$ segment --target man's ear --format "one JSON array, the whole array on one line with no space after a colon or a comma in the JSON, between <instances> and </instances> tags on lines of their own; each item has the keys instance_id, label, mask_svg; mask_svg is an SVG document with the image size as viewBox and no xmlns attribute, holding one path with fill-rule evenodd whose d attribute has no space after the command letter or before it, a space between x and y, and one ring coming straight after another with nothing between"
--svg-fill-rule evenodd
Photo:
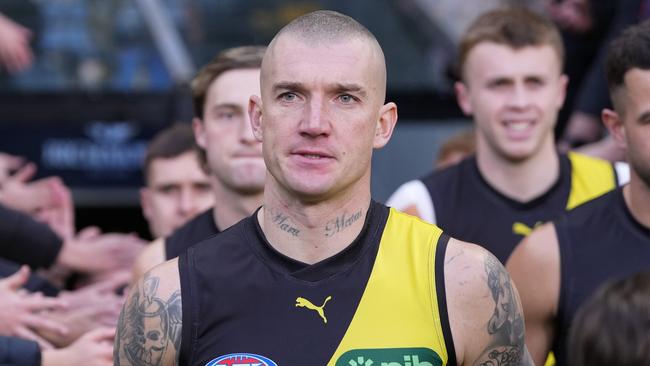
<instances>
[{"instance_id":1,"label":"man's ear","mask_svg":"<svg viewBox=\"0 0 650 366\"><path fill-rule=\"evenodd\" d=\"M625 127L623 121L621 117L616 111L606 108L602 110L601 117L604 124L620 148L625 149L627 148L627 144Z\"/></svg>"},{"instance_id":2,"label":"man's ear","mask_svg":"<svg viewBox=\"0 0 650 366\"><path fill-rule=\"evenodd\" d=\"M205 132L205 128L203 124L204 123L200 118L196 117L195 116L192 120L192 127L194 134L195 139L198 146L205 150L207 145L206 141Z\"/></svg>"},{"instance_id":3,"label":"man's ear","mask_svg":"<svg viewBox=\"0 0 650 366\"><path fill-rule=\"evenodd\" d=\"M253 134L257 140L261 142L263 141L262 124L262 102L260 96L252 95L249 100L248 112Z\"/></svg>"},{"instance_id":4,"label":"man's ear","mask_svg":"<svg viewBox=\"0 0 650 366\"><path fill-rule=\"evenodd\" d=\"M462 81L458 81L454 83L454 88L458 104L465 115L469 116L473 114L472 106L470 100L468 88L465 83L461 82Z\"/></svg>"},{"instance_id":5,"label":"man's ear","mask_svg":"<svg viewBox=\"0 0 650 366\"><path fill-rule=\"evenodd\" d=\"M151 216L151 209L152 211L151 202L151 193L150 189L146 187L142 187L139 191L140 202L142 210L143 215L147 221L148 221Z\"/></svg>"},{"instance_id":6,"label":"man's ear","mask_svg":"<svg viewBox=\"0 0 650 366\"><path fill-rule=\"evenodd\" d=\"M375 127L375 133L373 147L377 149L381 148L387 144L391 137L398 118L396 103L390 102L381 107L379 118Z\"/></svg>"},{"instance_id":7,"label":"man's ear","mask_svg":"<svg viewBox=\"0 0 650 366\"><path fill-rule=\"evenodd\" d=\"M566 96L567 89L569 81L569 77L567 75L563 74L560 76L559 89L557 93L557 107L560 108L565 104Z\"/></svg>"}]
</instances>

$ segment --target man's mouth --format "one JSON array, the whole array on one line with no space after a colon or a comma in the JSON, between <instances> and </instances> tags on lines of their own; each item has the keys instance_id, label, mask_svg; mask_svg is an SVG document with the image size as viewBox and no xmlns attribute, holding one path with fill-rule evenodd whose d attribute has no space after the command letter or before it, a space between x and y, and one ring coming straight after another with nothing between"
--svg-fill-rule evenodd
<instances>
[{"instance_id":1,"label":"man's mouth","mask_svg":"<svg viewBox=\"0 0 650 366\"><path fill-rule=\"evenodd\" d=\"M523 132L528 130L534 126L535 122L533 119L508 119L503 121L504 126L509 130L515 132Z\"/></svg>"}]
</instances>

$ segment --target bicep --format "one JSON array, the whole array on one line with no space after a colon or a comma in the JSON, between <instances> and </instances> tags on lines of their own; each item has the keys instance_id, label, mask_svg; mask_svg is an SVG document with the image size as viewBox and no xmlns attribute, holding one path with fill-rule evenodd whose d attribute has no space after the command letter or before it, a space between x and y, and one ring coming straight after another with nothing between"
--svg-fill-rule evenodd
<instances>
[{"instance_id":1,"label":"bicep","mask_svg":"<svg viewBox=\"0 0 650 366\"><path fill-rule=\"evenodd\" d=\"M465 365L532 365L525 345L523 312L517 290L504 267L492 254L477 246L460 243L462 250L445 262L446 284L449 290L450 320L459 363Z\"/></svg>"},{"instance_id":2,"label":"bicep","mask_svg":"<svg viewBox=\"0 0 650 366\"><path fill-rule=\"evenodd\" d=\"M474 355L469 356L470 360L474 359L472 365L520 365L533 364L528 362L529 358L525 343L524 330L524 316L517 290L508 273L500 262L491 254L484 257L484 269L486 274L484 286L487 288L489 296L484 297L483 305L493 310L491 316L487 319L482 319L486 324L485 330L488 341L482 348L475 349ZM477 354L476 358L472 357Z\"/></svg>"},{"instance_id":3,"label":"bicep","mask_svg":"<svg viewBox=\"0 0 650 366\"><path fill-rule=\"evenodd\" d=\"M182 319L181 294L177 266L177 261L170 261L163 264L146 273L133 287L124 305L120 316L114 344L114 364L119 366L134 365L176 365L178 361L178 352L180 348Z\"/></svg>"}]
</instances>

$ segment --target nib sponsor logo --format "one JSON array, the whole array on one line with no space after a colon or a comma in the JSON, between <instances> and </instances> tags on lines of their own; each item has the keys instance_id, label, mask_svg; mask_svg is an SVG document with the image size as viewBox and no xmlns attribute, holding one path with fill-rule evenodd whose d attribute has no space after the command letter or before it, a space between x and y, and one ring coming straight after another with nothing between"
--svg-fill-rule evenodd
<instances>
[{"instance_id":1,"label":"nib sponsor logo","mask_svg":"<svg viewBox=\"0 0 650 366\"><path fill-rule=\"evenodd\" d=\"M430 349L424 348L395 348L393 349L368 349L352 350L345 353L337 360L336 366L443 366L442 360L435 352Z\"/></svg>"}]
</instances>

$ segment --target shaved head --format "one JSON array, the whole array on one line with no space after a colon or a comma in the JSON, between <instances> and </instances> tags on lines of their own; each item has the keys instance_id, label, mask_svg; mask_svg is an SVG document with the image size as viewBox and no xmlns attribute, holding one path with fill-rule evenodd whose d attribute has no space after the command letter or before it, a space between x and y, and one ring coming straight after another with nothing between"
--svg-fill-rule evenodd
<instances>
[{"instance_id":1,"label":"shaved head","mask_svg":"<svg viewBox=\"0 0 650 366\"><path fill-rule=\"evenodd\" d=\"M386 79L386 70L384 54L375 36L364 26L349 16L334 11L320 10L303 15L295 19L280 30L270 43L262 64L262 87L263 89L265 76L269 71L269 60L273 58L274 50L281 41L287 39L316 47L323 46L330 46L346 42L361 42L368 46L373 55L372 59L376 73L375 77L379 84L385 99ZM358 65L362 67L366 65Z\"/></svg>"},{"instance_id":2,"label":"shaved head","mask_svg":"<svg viewBox=\"0 0 650 366\"><path fill-rule=\"evenodd\" d=\"M285 34L290 34L303 40L312 43L330 42L334 41L347 40L354 38L364 38L377 43L375 37L368 29L352 18L348 16L334 11L324 10L319 10L304 15L295 19L280 30L274 40Z\"/></svg>"}]
</instances>

